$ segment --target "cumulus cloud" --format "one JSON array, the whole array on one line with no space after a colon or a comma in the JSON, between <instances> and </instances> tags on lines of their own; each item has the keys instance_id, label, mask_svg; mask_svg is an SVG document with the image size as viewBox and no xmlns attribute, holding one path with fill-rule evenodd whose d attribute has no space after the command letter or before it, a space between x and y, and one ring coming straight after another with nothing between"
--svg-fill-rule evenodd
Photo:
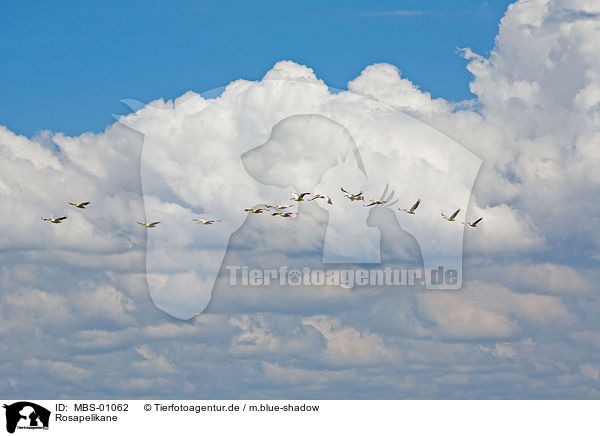
<instances>
[{"instance_id":1,"label":"cumulus cloud","mask_svg":"<svg viewBox=\"0 0 600 436\"><path fill-rule=\"evenodd\" d=\"M132 367L141 372L142 373L149 373L166 374L176 372L176 368L163 356L156 353L148 346L144 345L135 347L135 351L145 360L132 362Z\"/></svg>"},{"instance_id":2,"label":"cumulus cloud","mask_svg":"<svg viewBox=\"0 0 600 436\"><path fill-rule=\"evenodd\" d=\"M419 295L419 307L422 313L435 323L439 335L443 337L472 339L473 338L510 338L523 332L522 324L533 324L537 326L567 326L573 320L572 316L559 298L534 294L518 294L499 286L485 283L473 282L465 286L462 290L451 293L430 292Z\"/></svg>"},{"instance_id":3,"label":"cumulus cloud","mask_svg":"<svg viewBox=\"0 0 600 436\"><path fill-rule=\"evenodd\" d=\"M323 252L324 263L379 263L380 236L388 230L375 222L370 230L368 220L373 210L350 202L342 196L341 186L354 192L363 191L367 201L389 195L389 205L401 201L408 207L421 197L420 219L410 219L391 207L397 216L395 223L418 240L425 270L437 269L442 263L446 269L461 270L462 226L443 226L439 216L440 210L466 209L474 180L481 161L472 153L434 129L386 103L379 95L385 89L392 89L391 99L413 96L401 110L419 103L418 109L432 103L390 66L378 65L368 68L343 92L333 92L307 67L282 60L258 82L237 81L228 85L219 97L206 99L192 92L172 102L154 102L121 119L121 123L145 134L141 162L141 178L146 216L149 220L167 223L148 233L148 251L146 257L149 290L157 306L174 316L186 319L202 311L208 305L214 283L232 233L250 221L262 220L251 234L244 228L238 241L246 252L263 244L267 235L276 233L288 257L303 251ZM276 203L293 204L299 216L293 232L287 231L295 224L261 217L248 217L244 208ZM290 191L328 194L333 201L332 207L322 205L290 202ZM218 225L191 231L193 217L221 220ZM326 227L325 240L319 240Z\"/></svg>"},{"instance_id":4,"label":"cumulus cloud","mask_svg":"<svg viewBox=\"0 0 600 436\"><path fill-rule=\"evenodd\" d=\"M62 381L68 381L66 382L76 383L82 381L88 374L89 372L68 362L58 361L41 361L35 358L24 360L22 364L26 367L32 368L35 370L44 372Z\"/></svg>"},{"instance_id":5,"label":"cumulus cloud","mask_svg":"<svg viewBox=\"0 0 600 436\"><path fill-rule=\"evenodd\" d=\"M326 342L326 346L323 352L323 356L328 363L338 366L348 366L380 364L385 361L394 358L397 352L392 348L385 345L382 338L376 334L367 331L363 332L359 331L352 327L342 325L339 319L331 319L321 316L316 316L302 320L303 324L314 327L324 338Z\"/></svg>"}]
</instances>

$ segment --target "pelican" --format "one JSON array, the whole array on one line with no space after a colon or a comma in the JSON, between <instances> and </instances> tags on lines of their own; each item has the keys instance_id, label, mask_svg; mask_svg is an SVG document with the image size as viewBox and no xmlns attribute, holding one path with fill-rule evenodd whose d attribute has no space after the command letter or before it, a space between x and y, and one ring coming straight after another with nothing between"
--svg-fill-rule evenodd
<instances>
[{"instance_id":1,"label":"pelican","mask_svg":"<svg viewBox=\"0 0 600 436\"><path fill-rule=\"evenodd\" d=\"M387 201L381 200L370 200L368 205L363 205L364 207L368 207L376 205L381 205L387 203Z\"/></svg>"},{"instance_id":2,"label":"pelican","mask_svg":"<svg viewBox=\"0 0 600 436\"><path fill-rule=\"evenodd\" d=\"M477 224L482 221L482 217L480 217L480 218L473 222L463 222L463 224L466 224L472 227L477 227Z\"/></svg>"},{"instance_id":3,"label":"pelican","mask_svg":"<svg viewBox=\"0 0 600 436\"><path fill-rule=\"evenodd\" d=\"M309 192L305 192L301 194L299 194L292 192L293 197L289 199L291 200L299 202L300 201L304 201L304 197L307 195L311 195L310 194Z\"/></svg>"},{"instance_id":4,"label":"pelican","mask_svg":"<svg viewBox=\"0 0 600 436\"><path fill-rule=\"evenodd\" d=\"M344 196L345 197L352 201L360 201L360 200L364 201L364 196L362 195L362 191L357 194L352 194L347 191L342 187L341 186L341 191L345 193Z\"/></svg>"},{"instance_id":5,"label":"pelican","mask_svg":"<svg viewBox=\"0 0 600 436\"><path fill-rule=\"evenodd\" d=\"M266 208L271 208L279 210L287 209L288 208L292 206L286 205L265 205Z\"/></svg>"},{"instance_id":6,"label":"pelican","mask_svg":"<svg viewBox=\"0 0 600 436\"><path fill-rule=\"evenodd\" d=\"M448 221L455 221L456 216L457 216L460 211L460 209L458 209L449 217L448 217L442 213L441 215L443 218L444 219Z\"/></svg>"},{"instance_id":7,"label":"pelican","mask_svg":"<svg viewBox=\"0 0 600 436\"><path fill-rule=\"evenodd\" d=\"M140 222L138 221L137 223L148 228L153 228L158 224L162 222L154 222L150 223L144 222Z\"/></svg>"},{"instance_id":8,"label":"pelican","mask_svg":"<svg viewBox=\"0 0 600 436\"><path fill-rule=\"evenodd\" d=\"M210 225L216 222L220 222L220 220L210 219L191 219L194 221L198 223L199 224Z\"/></svg>"},{"instance_id":9,"label":"pelican","mask_svg":"<svg viewBox=\"0 0 600 436\"><path fill-rule=\"evenodd\" d=\"M329 196L320 194L314 194L313 198L309 199L309 201L311 201L317 199L324 199L326 200L328 204L332 204L331 198Z\"/></svg>"},{"instance_id":10,"label":"pelican","mask_svg":"<svg viewBox=\"0 0 600 436\"><path fill-rule=\"evenodd\" d=\"M88 201L87 202L77 203L73 203L69 202L69 204L75 207L82 209L86 209L86 206L90 204L92 202Z\"/></svg>"},{"instance_id":11,"label":"pelican","mask_svg":"<svg viewBox=\"0 0 600 436\"><path fill-rule=\"evenodd\" d=\"M407 212L409 214L415 214L415 210L417 209L419 205L421 200L419 198L414 205L409 209L400 209L399 207L399 210Z\"/></svg>"},{"instance_id":12,"label":"pelican","mask_svg":"<svg viewBox=\"0 0 600 436\"><path fill-rule=\"evenodd\" d=\"M67 216L62 216L64 217L52 218L41 218L42 220L51 222L57 224L63 223L61 222L66 219L67 219Z\"/></svg>"},{"instance_id":13,"label":"pelican","mask_svg":"<svg viewBox=\"0 0 600 436\"><path fill-rule=\"evenodd\" d=\"M244 210L251 213L258 214L263 213L264 209L260 208L255 208L257 209L252 208L251 208L244 209Z\"/></svg>"},{"instance_id":14,"label":"pelican","mask_svg":"<svg viewBox=\"0 0 600 436\"><path fill-rule=\"evenodd\" d=\"M294 214L296 214L296 212L276 212L271 214L274 216L276 216L277 215L285 218L289 218L290 217Z\"/></svg>"}]
</instances>

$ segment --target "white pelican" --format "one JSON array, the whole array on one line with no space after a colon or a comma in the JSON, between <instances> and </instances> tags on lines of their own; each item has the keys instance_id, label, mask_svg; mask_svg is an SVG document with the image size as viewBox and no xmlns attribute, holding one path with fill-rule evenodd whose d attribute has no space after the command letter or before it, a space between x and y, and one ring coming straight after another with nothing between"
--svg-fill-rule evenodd
<instances>
[{"instance_id":1,"label":"white pelican","mask_svg":"<svg viewBox=\"0 0 600 436\"><path fill-rule=\"evenodd\" d=\"M356 194L352 194L347 191L342 187L341 186L341 191L345 193L344 196L345 197L352 201L360 201L360 200L364 201L364 197L362 191Z\"/></svg>"},{"instance_id":2,"label":"white pelican","mask_svg":"<svg viewBox=\"0 0 600 436\"><path fill-rule=\"evenodd\" d=\"M379 200L373 199L369 201L369 204L365 205L363 200L363 206L368 207L377 205L377 206L385 204L387 205L383 207L390 207L398 202L398 198L394 200L395 191L393 189L388 195L389 184L387 184Z\"/></svg>"},{"instance_id":3,"label":"white pelican","mask_svg":"<svg viewBox=\"0 0 600 436\"><path fill-rule=\"evenodd\" d=\"M291 217L292 215L298 213L296 212L276 212L271 214L274 216L276 216L277 215L282 217L287 218Z\"/></svg>"},{"instance_id":4,"label":"white pelican","mask_svg":"<svg viewBox=\"0 0 600 436\"><path fill-rule=\"evenodd\" d=\"M191 219L194 221L198 223L199 224L210 225L216 222L220 222L220 220L210 219Z\"/></svg>"},{"instance_id":5,"label":"white pelican","mask_svg":"<svg viewBox=\"0 0 600 436\"><path fill-rule=\"evenodd\" d=\"M69 202L69 204L75 207L82 209L86 209L86 206L90 204L92 202L88 201L87 202L77 203L73 203Z\"/></svg>"},{"instance_id":6,"label":"white pelican","mask_svg":"<svg viewBox=\"0 0 600 436\"><path fill-rule=\"evenodd\" d=\"M477 224L482 221L482 217L480 217L480 218L473 222L463 222L463 224L466 224L472 227L477 227Z\"/></svg>"},{"instance_id":7,"label":"white pelican","mask_svg":"<svg viewBox=\"0 0 600 436\"><path fill-rule=\"evenodd\" d=\"M57 224L63 223L61 222L66 219L67 219L67 216L62 216L64 217L50 218L41 218L42 220L51 222Z\"/></svg>"},{"instance_id":8,"label":"white pelican","mask_svg":"<svg viewBox=\"0 0 600 436\"><path fill-rule=\"evenodd\" d=\"M399 210L404 211L410 214L415 214L415 210L417 209L419 205L421 200L419 198L414 205L409 209L400 209L399 207Z\"/></svg>"},{"instance_id":9,"label":"white pelican","mask_svg":"<svg viewBox=\"0 0 600 436\"><path fill-rule=\"evenodd\" d=\"M271 208L279 210L287 209L288 208L292 206L286 205L265 205L266 208Z\"/></svg>"},{"instance_id":10,"label":"white pelican","mask_svg":"<svg viewBox=\"0 0 600 436\"><path fill-rule=\"evenodd\" d=\"M315 193L313 197L314 198L309 199L309 201L312 201L316 199L324 199L326 200L328 204L332 204L331 198L329 196Z\"/></svg>"},{"instance_id":11,"label":"white pelican","mask_svg":"<svg viewBox=\"0 0 600 436\"><path fill-rule=\"evenodd\" d=\"M145 223L141 222L138 221L137 223L148 228L153 228L158 224L162 222L154 222L150 223L144 222Z\"/></svg>"},{"instance_id":12,"label":"white pelican","mask_svg":"<svg viewBox=\"0 0 600 436\"><path fill-rule=\"evenodd\" d=\"M309 192L306 192L299 194L292 192L293 197L289 199L291 200L299 202L300 201L304 201L304 197L307 195L311 195L310 194Z\"/></svg>"},{"instance_id":13,"label":"white pelican","mask_svg":"<svg viewBox=\"0 0 600 436\"><path fill-rule=\"evenodd\" d=\"M442 213L441 215L443 218L444 219L448 221L455 221L456 216L457 216L460 211L460 209L458 209L449 217L447 216Z\"/></svg>"},{"instance_id":14,"label":"white pelican","mask_svg":"<svg viewBox=\"0 0 600 436\"><path fill-rule=\"evenodd\" d=\"M368 207L376 205L379 205L387 203L387 201L381 200L374 200L374 199L369 201L369 204L365 205L362 206L367 207Z\"/></svg>"},{"instance_id":15,"label":"white pelican","mask_svg":"<svg viewBox=\"0 0 600 436\"><path fill-rule=\"evenodd\" d=\"M244 210L251 213L258 214L263 213L264 209L260 208L255 208L257 209L252 208L251 208L244 209Z\"/></svg>"}]
</instances>

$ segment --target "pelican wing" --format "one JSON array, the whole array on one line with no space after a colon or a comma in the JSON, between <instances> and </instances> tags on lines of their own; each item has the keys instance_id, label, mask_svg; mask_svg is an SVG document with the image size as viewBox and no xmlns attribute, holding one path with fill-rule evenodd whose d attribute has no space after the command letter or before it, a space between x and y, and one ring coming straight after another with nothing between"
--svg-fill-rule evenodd
<instances>
[{"instance_id":1,"label":"pelican wing","mask_svg":"<svg viewBox=\"0 0 600 436\"><path fill-rule=\"evenodd\" d=\"M454 220L460 211L460 209L457 210L451 215L449 219L452 220Z\"/></svg>"},{"instance_id":2,"label":"pelican wing","mask_svg":"<svg viewBox=\"0 0 600 436\"><path fill-rule=\"evenodd\" d=\"M413 212L417 209L419 205L421 200L419 199L418 199L415 204L411 207L410 211Z\"/></svg>"},{"instance_id":3,"label":"pelican wing","mask_svg":"<svg viewBox=\"0 0 600 436\"><path fill-rule=\"evenodd\" d=\"M474 221L472 225L475 226L480 222L482 221L482 217L480 217L480 218L475 221Z\"/></svg>"}]
</instances>

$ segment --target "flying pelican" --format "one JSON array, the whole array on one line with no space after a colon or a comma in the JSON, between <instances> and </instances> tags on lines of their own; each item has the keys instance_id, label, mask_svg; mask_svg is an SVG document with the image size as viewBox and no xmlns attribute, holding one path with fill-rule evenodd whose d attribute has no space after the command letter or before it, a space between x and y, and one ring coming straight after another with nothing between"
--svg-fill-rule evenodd
<instances>
[{"instance_id":1,"label":"flying pelican","mask_svg":"<svg viewBox=\"0 0 600 436\"><path fill-rule=\"evenodd\" d=\"M387 203L387 201L381 200L370 200L368 205L363 205L364 207L368 207L376 205L379 205Z\"/></svg>"},{"instance_id":2,"label":"flying pelican","mask_svg":"<svg viewBox=\"0 0 600 436\"><path fill-rule=\"evenodd\" d=\"M463 224L466 224L472 227L477 227L477 224L482 221L482 217L480 217L480 218L473 222L463 222Z\"/></svg>"},{"instance_id":3,"label":"flying pelican","mask_svg":"<svg viewBox=\"0 0 600 436\"><path fill-rule=\"evenodd\" d=\"M279 210L287 209L288 208L292 206L286 205L265 205L266 208L271 208Z\"/></svg>"},{"instance_id":4,"label":"flying pelican","mask_svg":"<svg viewBox=\"0 0 600 436\"><path fill-rule=\"evenodd\" d=\"M294 214L296 214L296 212L276 212L271 214L274 216L276 216L277 215L285 218L289 218L290 217Z\"/></svg>"},{"instance_id":5,"label":"flying pelican","mask_svg":"<svg viewBox=\"0 0 600 436\"><path fill-rule=\"evenodd\" d=\"M345 197L352 201L360 201L360 200L364 201L364 196L362 195L362 191L357 194L352 194L347 191L342 187L341 186L341 191L345 193L344 196Z\"/></svg>"},{"instance_id":6,"label":"flying pelican","mask_svg":"<svg viewBox=\"0 0 600 436\"><path fill-rule=\"evenodd\" d=\"M410 214L415 214L415 210L417 209L419 205L421 200L419 198L414 205L409 209L400 209L399 207L399 210L404 211Z\"/></svg>"},{"instance_id":7,"label":"flying pelican","mask_svg":"<svg viewBox=\"0 0 600 436\"><path fill-rule=\"evenodd\" d=\"M244 210L251 213L258 214L263 213L264 209L260 208L255 208L257 209L252 208L251 208L244 209Z\"/></svg>"},{"instance_id":8,"label":"flying pelican","mask_svg":"<svg viewBox=\"0 0 600 436\"><path fill-rule=\"evenodd\" d=\"M324 199L326 200L328 204L332 204L331 198L329 196L320 194L314 194L313 198L309 199L309 201L311 201L317 199Z\"/></svg>"},{"instance_id":9,"label":"flying pelican","mask_svg":"<svg viewBox=\"0 0 600 436\"><path fill-rule=\"evenodd\" d=\"M386 204L387 205L383 207L390 207L398 202L398 198L394 199L395 190L392 190L388 195L389 184L387 184L379 200L373 199L369 201L369 204L365 205L363 200L363 207L367 207Z\"/></svg>"},{"instance_id":10,"label":"flying pelican","mask_svg":"<svg viewBox=\"0 0 600 436\"><path fill-rule=\"evenodd\" d=\"M143 223L138 221L137 223L148 228L153 228L158 224L162 222L155 222L149 223L145 222Z\"/></svg>"},{"instance_id":11,"label":"flying pelican","mask_svg":"<svg viewBox=\"0 0 600 436\"><path fill-rule=\"evenodd\" d=\"M69 202L69 204L75 207L82 209L86 209L86 206L90 204L92 202L88 201L87 202L77 203L73 203Z\"/></svg>"},{"instance_id":12,"label":"flying pelican","mask_svg":"<svg viewBox=\"0 0 600 436\"><path fill-rule=\"evenodd\" d=\"M220 220L210 219L191 219L194 221L198 223L199 224L210 225L216 222L220 222Z\"/></svg>"},{"instance_id":13,"label":"flying pelican","mask_svg":"<svg viewBox=\"0 0 600 436\"><path fill-rule=\"evenodd\" d=\"M456 216L457 216L460 211L460 209L458 209L449 217L448 217L442 213L441 215L443 218L444 219L448 221L455 221Z\"/></svg>"},{"instance_id":14,"label":"flying pelican","mask_svg":"<svg viewBox=\"0 0 600 436\"><path fill-rule=\"evenodd\" d=\"M42 220L51 222L57 224L63 223L61 222L66 219L67 219L67 216L62 216L64 217L52 218L41 218Z\"/></svg>"},{"instance_id":15,"label":"flying pelican","mask_svg":"<svg viewBox=\"0 0 600 436\"><path fill-rule=\"evenodd\" d=\"M304 197L307 195L311 195L310 194L309 192L305 192L301 194L299 194L292 192L293 197L289 199L291 200L299 202L300 201L304 201Z\"/></svg>"}]
</instances>

